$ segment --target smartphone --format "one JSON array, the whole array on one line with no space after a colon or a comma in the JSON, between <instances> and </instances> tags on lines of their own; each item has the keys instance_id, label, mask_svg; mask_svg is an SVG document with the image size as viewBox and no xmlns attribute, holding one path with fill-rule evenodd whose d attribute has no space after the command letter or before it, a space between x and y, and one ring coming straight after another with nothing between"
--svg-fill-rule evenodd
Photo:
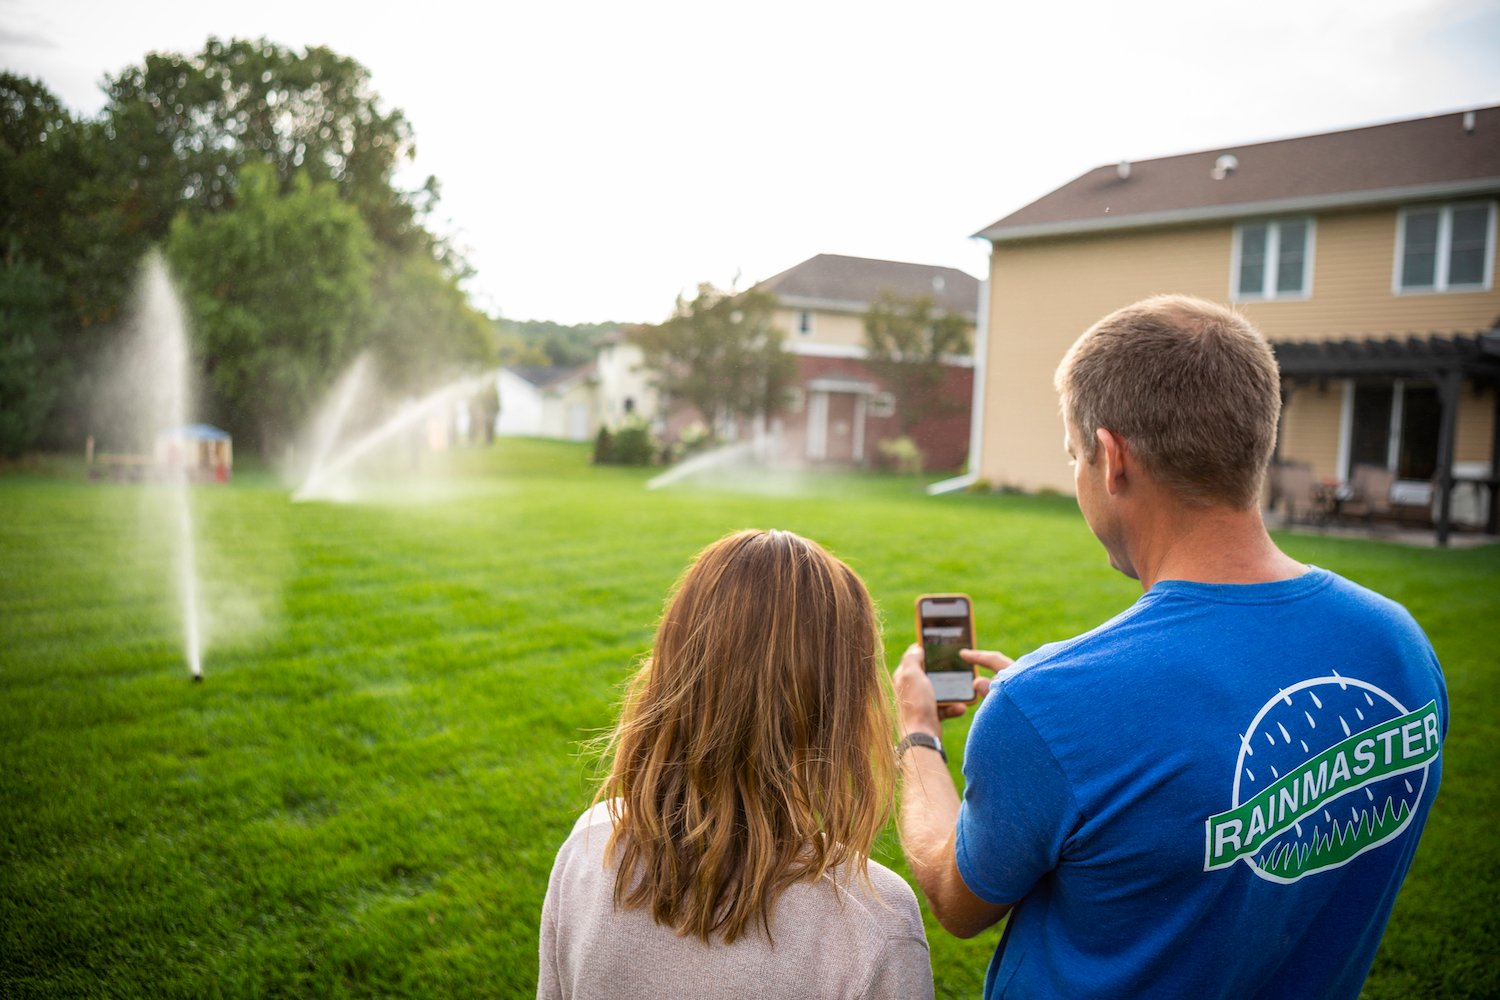
<instances>
[{"instance_id":1,"label":"smartphone","mask_svg":"<svg viewBox=\"0 0 1500 1000\"><path fill-rule=\"evenodd\" d=\"M942 703L973 702L975 698L975 668L960 658L959 649L974 648L975 642L971 599L965 594L924 594L916 600L917 633L924 651L925 669L933 685L937 702Z\"/></svg>"}]
</instances>

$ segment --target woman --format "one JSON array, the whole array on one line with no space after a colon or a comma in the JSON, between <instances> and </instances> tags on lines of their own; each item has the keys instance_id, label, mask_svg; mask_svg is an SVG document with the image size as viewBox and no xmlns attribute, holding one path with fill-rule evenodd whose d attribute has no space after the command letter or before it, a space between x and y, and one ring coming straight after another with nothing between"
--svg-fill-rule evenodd
<instances>
[{"instance_id":1,"label":"woman","mask_svg":"<svg viewBox=\"0 0 1500 1000\"><path fill-rule=\"evenodd\" d=\"M611 742L614 765L592 808L579 819L555 861L542 914L539 998L637 997L932 997L931 963L915 896L907 883L867 855L891 811L894 783L893 725L876 616L868 592L853 571L814 543L785 531L743 531L705 548L682 578L660 622L651 656L635 676Z\"/></svg>"}]
</instances>

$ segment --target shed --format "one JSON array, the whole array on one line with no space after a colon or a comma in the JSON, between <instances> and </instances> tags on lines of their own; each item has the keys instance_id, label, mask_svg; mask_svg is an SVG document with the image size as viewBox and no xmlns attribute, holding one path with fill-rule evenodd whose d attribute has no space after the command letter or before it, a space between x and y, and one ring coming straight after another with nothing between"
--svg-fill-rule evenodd
<instances>
[{"instance_id":1,"label":"shed","mask_svg":"<svg viewBox=\"0 0 1500 1000\"><path fill-rule=\"evenodd\" d=\"M156 437L153 457L158 470L164 474L180 472L189 479L199 481L228 482L232 467L232 439L230 434L214 426L198 423L162 430Z\"/></svg>"}]
</instances>

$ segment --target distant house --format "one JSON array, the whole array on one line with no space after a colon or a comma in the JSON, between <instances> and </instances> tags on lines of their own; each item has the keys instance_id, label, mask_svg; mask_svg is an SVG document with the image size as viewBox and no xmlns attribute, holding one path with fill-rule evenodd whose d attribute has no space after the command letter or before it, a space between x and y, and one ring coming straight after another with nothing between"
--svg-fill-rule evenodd
<instances>
[{"instance_id":1,"label":"distant house","mask_svg":"<svg viewBox=\"0 0 1500 1000\"><path fill-rule=\"evenodd\" d=\"M611 428L617 428L628 419L637 418L650 423L657 418L659 411L659 396L651 381L651 373L644 368L642 350L628 339L628 330L621 328L604 335L598 340L595 367L598 415L601 422Z\"/></svg>"},{"instance_id":2,"label":"distant house","mask_svg":"<svg viewBox=\"0 0 1500 1000\"><path fill-rule=\"evenodd\" d=\"M1453 485L1494 476L1499 463L1500 291L1496 286L1496 220L1500 183L1500 107L1095 168L975 234L991 242L986 361L980 397L983 415L977 475L997 485L1071 491L1051 373L1074 338L1105 313L1154 293L1178 291L1233 305L1271 339L1282 368L1285 404L1277 459L1310 466L1317 479L1348 482L1358 467L1378 467L1396 481L1391 493L1430 507L1440 524L1452 506Z\"/></svg>"},{"instance_id":3,"label":"distant house","mask_svg":"<svg viewBox=\"0 0 1500 1000\"><path fill-rule=\"evenodd\" d=\"M885 292L904 298L930 296L938 311L960 314L973 324L977 316L979 281L962 271L946 267L827 254L817 255L758 284L777 296L779 304L772 321L785 333L787 349L797 356L797 374L790 407L775 419L785 457L816 465L867 465L877 461L879 441L899 435L894 399L865 361L863 314ZM923 452L928 469L959 468L967 457L973 374L971 356L951 358L942 392L959 403L952 413L920 423L911 435Z\"/></svg>"},{"instance_id":4,"label":"distant house","mask_svg":"<svg viewBox=\"0 0 1500 1000\"><path fill-rule=\"evenodd\" d=\"M516 436L535 436L580 441L590 439L600 425L599 403L597 389L596 365L592 363L580 367L568 368L516 366L501 369L498 378L500 410L496 425L497 434Z\"/></svg>"}]
</instances>

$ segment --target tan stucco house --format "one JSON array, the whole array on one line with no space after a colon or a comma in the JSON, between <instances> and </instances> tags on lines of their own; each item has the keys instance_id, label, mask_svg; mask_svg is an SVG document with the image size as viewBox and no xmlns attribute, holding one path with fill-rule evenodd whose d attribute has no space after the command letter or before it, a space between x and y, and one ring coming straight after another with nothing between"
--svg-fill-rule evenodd
<instances>
[{"instance_id":1,"label":"tan stucco house","mask_svg":"<svg viewBox=\"0 0 1500 1000\"><path fill-rule=\"evenodd\" d=\"M1096 168L975 234L992 244L980 402L983 416L976 475L997 486L1071 491L1051 375L1066 349L1082 331L1107 312L1155 293L1186 293L1234 305L1272 340L1283 371L1285 404L1277 461L1310 465L1319 481L1347 482L1356 466L1382 465L1394 478L1396 498L1429 508L1440 526L1452 506L1455 477L1461 487L1495 476L1500 444L1496 398L1500 375L1500 290L1496 284L1497 199L1500 195L1500 106ZM1494 525L1481 497L1475 517Z\"/></svg>"}]
</instances>

